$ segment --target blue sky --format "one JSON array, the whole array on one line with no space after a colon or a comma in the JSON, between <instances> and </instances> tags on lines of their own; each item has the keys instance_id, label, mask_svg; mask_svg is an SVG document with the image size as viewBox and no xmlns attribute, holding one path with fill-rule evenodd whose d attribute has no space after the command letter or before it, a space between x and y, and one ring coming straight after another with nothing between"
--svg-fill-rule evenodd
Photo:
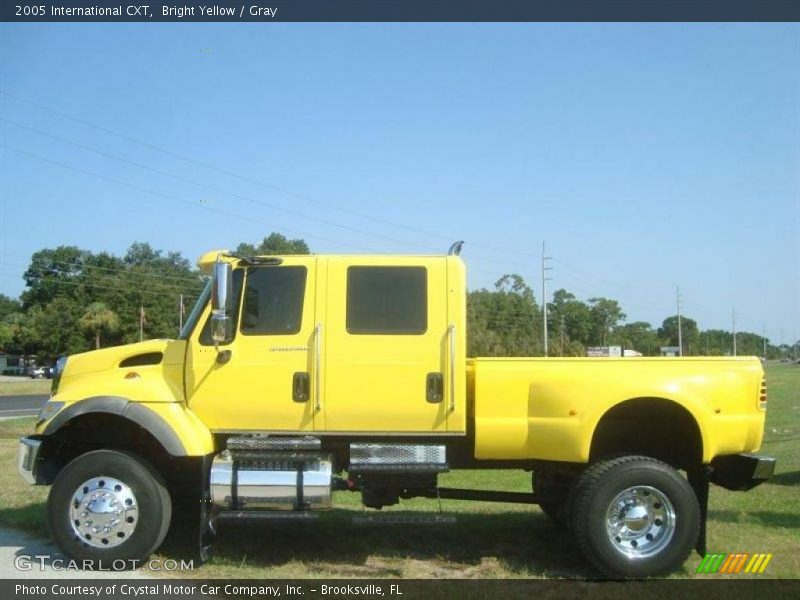
<instances>
[{"instance_id":1,"label":"blue sky","mask_svg":"<svg viewBox=\"0 0 800 600\"><path fill-rule=\"evenodd\" d=\"M464 239L470 287L490 286L503 272L520 272L540 296L539 267L542 240L553 257L550 288L565 287L583 298L602 295L619 299L629 319L658 323L675 309L675 284L681 285L686 313L705 327L729 328L734 304L740 329L760 332L764 322L773 342L800 334L800 28L797 24L487 24L0 25L0 89L150 145L145 146L0 94L2 144L130 185L126 186L2 148L0 174L0 292L16 297L23 289L22 273L32 251L61 244L120 253L137 239L194 258L205 250L258 239L273 230L305 238L315 252L445 252L451 240ZM10 121L182 178L167 177L25 129ZM181 160L177 154L216 168Z\"/></svg>"}]
</instances>

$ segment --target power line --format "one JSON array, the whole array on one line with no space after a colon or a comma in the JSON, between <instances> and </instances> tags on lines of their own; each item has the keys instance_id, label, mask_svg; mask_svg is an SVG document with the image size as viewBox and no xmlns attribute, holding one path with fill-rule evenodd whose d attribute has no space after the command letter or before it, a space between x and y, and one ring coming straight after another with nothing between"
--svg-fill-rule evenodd
<instances>
[{"instance_id":1,"label":"power line","mask_svg":"<svg viewBox=\"0 0 800 600\"><path fill-rule=\"evenodd\" d=\"M1 95L113 136L198 166L287 195L333 209L341 212L434 238L450 241L454 237L423 230L330 203L248 176L225 169L136 138L17 95L5 90L0 90ZM260 201L161 170L114 155L9 119L2 119L6 122L68 144L169 177L232 196L270 208L351 231L397 243L429 249L434 249L425 245L398 239L316 217ZM629 287L599 277L561 260L554 261L574 271L608 286L627 291ZM285 227L279 228L265 223L269 227L293 232L297 235L372 252L378 251L353 244L302 233ZM526 253L483 243L470 242L471 246L496 252L517 255ZM65 168L70 168L152 194L156 192L55 162L49 161ZM524 264L515 262L472 256L474 260L504 264ZM651 309L656 306L626 301L626 305ZM218 209L216 212L237 218L244 218ZM478 272L489 273L485 270L471 269ZM191 201L173 198L194 205ZM44 159L28 153L31 157ZM13 151L19 150L6 146ZM213 210L206 206L200 207Z\"/></svg>"},{"instance_id":2,"label":"power line","mask_svg":"<svg viewBox=\"0 0 800 600\"><path fill-rule=\"evenodd\" d=\"M260 180L224 169L130 136L22 97L1 89L0 94L64 118L138 145L154 150L184 161L285 194L350 214L431 237L450 241L454 237L426 231L319 200ZM406 245L411 245L428 249L434 249L429 246L397 239L315 217L273 205L211 186L114 155L96 149L9 119L3 119L9 123L92 152L170 177L209 189L291 214L363 234ZM525 254L509 248L503 248L483 243L470 242L471 246L501 253L509 253L514 255ZM558 262L593 279L619 289L627 289L627 287L605 280L562 261ZM474 256L474 260L504 264L525 265L518 263ZM297 231L297 235L329 241L318 236L311 236ZM331 242L362 249L364 248L336 241Z\"/></svg>"},{"instance_id":3,"label":"power line","mask_svg":"<svg viewBox=\"0 0 800 600\"><path fill-rule=\"evenodd\" d=\"M381 254L381 251L359 245L310 234L282 226L278 226L245 216L215 208L188 200L146 188L94 172L53 160L34 153L4 144L0 144L0 148L5 148L14 152L51 164L88 175L152 195L161 197L241 220L258 224L279 231L288 232L306 238L319 240L338 245L350 247L370 253ZM506 261L487 259L479 257L470 257L473 259L502 264L506 264ZM496 273L478 269L472 269L476 271L496 275Z\"/></svg>"},{"instance_id":4,"label":"power line","mask_svg":"<svg viewBox=\"0 0 800 600\"><path fill-rule=\"evenodd\" d=\"M0 94L4 96L91 128L192 164L284 194L342 212L430 237L450 241L454 237L423 230L330 203L248 176L213 165L136 138L17 95L1 89ZM252 199L153 168L95 149L8 119L3 119L7 122L99 154L191 183L253 202L259 203ZM401 244L429 248L425 245L404 241L307 215L265 203L260 203L265 206L328 224ZM629 286L620 284L597 276L559 259L553 260L567 268L608 286L621 290L628 290ZM482 243L470 242L471 246L501 253L526 254L515 250ZM296 232L299 235L340 245L344 245L371 252L378 252L361 246ZM474 260L507 264L523 264L496 260L474 256ZM648 305L627 301L625 305L650 309L657 307L653 304ZM488 274L487 270L471 269ZM293 231L287 228L281 228L285 231ZM664 310L660 305L657 310Z\"/></svg>"},{"instance_id":5,"label":"power line","mask_svg":"<svg viewBox=\"0 0 800 600\"><path fill-rule=\"evenodd\" d=\"M84 282L66 281L56 278L40 277L36 277L32 280L50 282L61 285L68 285L95 288L118 291L133 294L146 294L164 296L174 296L174 293L170 293L150 290L134 289L127 289L104 285L89 284ZM9 277L18 277L18 275L10 273L0 273L0 276ZM186 298L195 299L199 296L188 296Z\"/></svg>"},{"instance_id":6,"label":"power line","mask_svg":"<svg viewBox=\"0 0 800 600\"><path fill-rule=\"evenodd\" d=\"M630 287L605 279L596 276L586 271L572 265L558 258L552 258L553 262L560 266L605 285L607 289L612 288L616 288L623 292L630 291ZM651 310L666 311L666 304L651 302L640 302L625 300L624 304L629 307ZM693 301L694 311L709 317L716 317L717 313L709 310L696 302ZM570 283L571 286L580 289L580 286ZM564 278L569 282L570 278Z\"/></svg>"},{"instance_id":7,"label":"power line","mask_svg":"<svg viewBox=\"0 0 800 600\"><path fill-rule=\"evenodd\" d=\"M248 222L257 224L280 231L288 232L294 235L298 235L338 245L347 246L371 253L378 253L378 251L358 245L314 235L305 234L286 227L278 227L273 224L219 209L153 190L149 189L90 171L69 165L17 148L1 143L0 146L17 153L51 164L88 175L145 193L155 196L183 203L188 205Z\"/></svg>"},{"instance_id":8,"label":"power line","mask_svg":"<svg viewBox=\"0 0 800 600\"><path fill-rule=\"evenodd\" d=\"M214 192L227 195L261 206L286 213L295 216L360 234L372 236L381 239L404 245L410 245L434 251L439 249L431 246L406 241L386 236L373 232L345 225L259 200L240 194L202 183L195 180L168 172L97 149L44 131L9 119L0 118L0 120L15 126L96 154L104 157L183 182L192 184Z\"/></svg>"},{"instance_id":9,"label":"power line","mask_svg":"<svg viewBox=\"0 0 800 600\"><path fill-rule=\"evenodd\" d=\"M144 283L147 285L152 286L166 294L176 293L181 289L187 289L199 293L202 286L180 285L182 284L157 281L159 282L139 282L133 281L132 284L140 284ZM111 274L104 274L93 275L86 273L82 276L91 277L91 281L108 281L115 282L120 281ZM53 281L68 281L54 275L32 275L27 278L32 281L42 280ZM25 268L21 265L8 262L4 264L11 267Z\"/></svg>"},{"instance_id":10,"label":"power line","mask_svg":"<svg viewBox=\"0 0 800 600\"><path fill-rule=\"evenodd\" d=\"M94 269L112 272L130 274L143 277L148 277L173 280L180 281L184 281L190 284L203 284L199 273L197 277L188 277L136 271L131 268L122 268L104 267L97 265L93 265L80 262L61 261L53 259L46 259L31 256L31 267L38 262L39 266L45 267L50 263L71 266L81 269ZM22 258L27 258L27 255L7 252L6 255ZM24 265L12 265L21 267Z\"/></svg>"},{"instance_id":11,"label":"power line","mask_svg":"<svg viewBox=\"0 0 800 600\"><path fill-rule=\"evenodd\" d=\"M187 289L198 294L201 291L200 286L182 286L176 283L156 282L149 281L145 282L135 281L131 283L139 285L147 285L149 288L164 294L175 294L181 289ZM26 285L30 286L29 281L43 281L66 282L66 280L56 276L40 275L31 275L26 278ZM111 281L113 284L120 281L110 274L92 275L87 273L85 276L92 277L91 281ZM6 262L5 265L11 267L25 268L21 265ZM115 288L123 290L126 288Z\"/></svg>"},{"instance_id":12,"label":"power line","mask_svg":"<svg viewBox=\"0 0 800 600\"><path fill-rule=\"evenodd\" d=\"M0 94L72 121L133 143L201 167L290 196L349 214L430 237L451 241L457 237L426 231L343 207L302 194L244 175L219 167L135 138L92 122L63 112L0 89ZM476 247L482 247L497 252L520 254L512 249L504 249L489 245L469 242Z\"/></svg>"},{"instance_id":13,"label":"power line","mask_svg":"<svg viewBox=\"0 0 800 600\"><path fill-rule=\"evenodd\" d=\"M571 270L609 286L622 290L626 290L630 289L630 286L615 283L605 279L596 276L570 264L560 259L551 259L556 263Z\"/></svg>"},{"instance_id":14,"label":"power line","mask_svg":"<svg viewBox=\"0 0 800 600\"><path fill-rule=\"evenodd\" d=\"M617 287L623 292L631 292L629 288L617 285L600 278L592 276L585 272L571 266L561 260L553 257L552 261L558 265L572 271L578 275L583 274L587 277L605 285L607 290L610 287ZM641 302L625 300L625 305L629 307L651 310L666 311L666 304L651 302ZM563 271L559 269L559 278L564 280L573 288L580 290L582 289L586 294L590 294L595 296L600 295L596 291L591 290L581 283L577 283L567 274ZM621 292L612 292L618 294Z\"/></svg>"},{"instance_id":15,"label":"power line","mask_svg":"<svg viewBox=\"0 0 800 600\"><path fill-rule=\"evenodd\" d=\"M50 282L56 284L94 288L101 289L124 292L130 294L144 294L174 297L176 292L172 292L124 288L106 285L73 281L65 281L57 278L40 276L32 278L32 280ZM494 320L524 324L529 324L536 320L535 313L531 313L516 311L511 311L492 314L490 309L488 310L482 307L468 308L468 312L474 316L482 316ZM199 295L183 295L183 300L195 300ZM17 277L16 274L0 272L0 276L9 277ZM8 264L8 266L20 266L18 265Z\"/></svg>"},{"instance_id":16,"label":"power line","mask_svg":"<svg viewBox=\"0 0 800 600\"><path fill-rule=\"evenodd\" d=\"M213 186L138 162L100 150L96 148L8 119L0 117L0 121L31 131L43 136L50 138L116 161L183 182L191 184L217 193L226 195L246 201L250 203L298 217L313 221L352 232L373 237L405 246L412 246L439 253L440 248L387 236L374 232L339 223L297 211ZM474 260L493 263L523 265L523 263L472 256ZM305 235L300 231L299 235Z\"/></svg>"}]
</instances>

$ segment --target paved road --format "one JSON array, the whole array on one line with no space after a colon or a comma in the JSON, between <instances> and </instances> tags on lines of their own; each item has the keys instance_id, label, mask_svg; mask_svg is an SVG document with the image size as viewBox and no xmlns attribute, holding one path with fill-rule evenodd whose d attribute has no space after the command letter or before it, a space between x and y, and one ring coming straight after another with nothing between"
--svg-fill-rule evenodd
<instances>
[{"instance_id":1,"label":"paved road","mask_svg":"<svg viewBox=\"0 0 800 600\"><path fill-rule=\"evenodd\" d=\"M47 394L38 394L34 395L22 395L0 396L0 418L8 417L29 416L35 416L39 411L42 405L46 402L49 397Z\"/></svg>"},{"instance_id":2,"label":"paved road","mask_svg":"<svg viewBox=\"0 0 800 600\"><path fill-rule=\"evenodd\" d=\"M47 578L96 579L142 578L147 576L140 571L113 572L105 571L90 572L71 569L67 570L54 568L53 559L57 568L67 566L68 562L60 552L49 542L9 528L0 528L0 579L30 579L32 584L38 579Z\"/></svg>"}]
</instances>

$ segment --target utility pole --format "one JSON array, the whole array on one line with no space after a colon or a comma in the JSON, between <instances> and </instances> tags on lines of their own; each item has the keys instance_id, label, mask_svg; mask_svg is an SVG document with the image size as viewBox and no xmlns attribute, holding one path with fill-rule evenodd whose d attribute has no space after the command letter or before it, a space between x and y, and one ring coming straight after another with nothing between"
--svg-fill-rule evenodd
<instances>
[{"instance_id":1,"label":"utility pole","mask_svg":"<svg viewBox=\"0 0 800 600\"><path fill-rule=\"evenodd\" d=\"M564 357L565 335L565 318L563 313L560 318L560 327L561 349L560 356Z\"/></svg>"},{"instance_id":2,"label":"utility pole","mask_svg":"<svg viewBox=\"0 0 800 600\"><path fill-rule=\"evenodd\" d=\"M733 356L737 356L736 330L736 312L735 307L732 310L732 322L733 352Z\"/></svg>"},{"instance_id":3,"label":"utility pole","mask_svg":"<svg viewBox=\"0 0 800 600\"><path fill-rule=\"evenodd\" d=\"M709 354L709 335L707 331L705 338L706 336L706 356L710 355Z\"/></svg>"},{"instance_id":4,"label":"utility pole","mask_svg":"<svg viewBox=\"0 0 800 600\"><path fill-rule=\"evenodd\" d=\"M765 323L762 322L762 340L763 350L762 355L765 360L766 360L767 356L767 347L766 332Z\"/></svg>"},{"instance_id":5,"label":"utility pole","mask_svg":"<svg viewBox=\"0 0 800 600\"><path fill-rule=\"evenodd\" d=\"M139 331L140 333L140 342L143 341L143 329L145 318L145 312L143 306L144 305L140 305Z\"/></svg>"},{"instance_id":6,"label":"utility pole","mask_svg":"<svg viewBox=\"0 0 800 600\"><path fill-rule=\"evenodd\" d=\"M183 328L184 308L183 292L181 293L179 299L179 335Z\"/></svg>"},{"instance_id":7,"label":"utility pole","mask_svg":"<svg viewBox=\"0 0 800 600\"><path fill-rule=\"evenodd\" d=\"M541 273L542 279L542 293L543 315L543 343L544 357L548 356L548 333L547 310L547 299L546 282L551 279L546 276L546 272L552 269L552 267L547 266L547 262L552 258L546 255L546 245L543 241L542 248Z\"/></svg>"},{"instance_id":8,"label":"utility pole","mask_svg":"<svg viewBox=\"0 0 800 600\"><path fill-rule=\"evenodd\" d=\"M676 300L677 308L678 330L678 334L679 356L683 357L682 330L682 321L681 316L682 300L682 296L680 293L679 286L676 286Z\"/></svg>"}]
</instances>

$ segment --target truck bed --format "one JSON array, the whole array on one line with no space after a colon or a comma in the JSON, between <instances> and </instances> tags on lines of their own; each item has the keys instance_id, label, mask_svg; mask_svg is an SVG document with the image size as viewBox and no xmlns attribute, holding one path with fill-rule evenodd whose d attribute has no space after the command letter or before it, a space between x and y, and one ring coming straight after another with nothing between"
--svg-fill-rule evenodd
<instances>
[{"instance_id":1,"label":"truck bed","mask_svg":"<svg viewBox=\"0 0 800 600\"><path fill-rule=\"evenodd\" d=\"M638 399L660 399L637 404L687 411L698 427L702 440L702 461L708 464L715 456L757 450L761 443L765 411L758 403L764 372L757 357L661 358L477 358L468 360L467 369L469 401L475 422L475 459L534 459L583 463L589 461L594 434L602 418L613 408ZM657 420L667 413L654 410L647 427L659 427Z\"/></svg>"}]
</instances>

